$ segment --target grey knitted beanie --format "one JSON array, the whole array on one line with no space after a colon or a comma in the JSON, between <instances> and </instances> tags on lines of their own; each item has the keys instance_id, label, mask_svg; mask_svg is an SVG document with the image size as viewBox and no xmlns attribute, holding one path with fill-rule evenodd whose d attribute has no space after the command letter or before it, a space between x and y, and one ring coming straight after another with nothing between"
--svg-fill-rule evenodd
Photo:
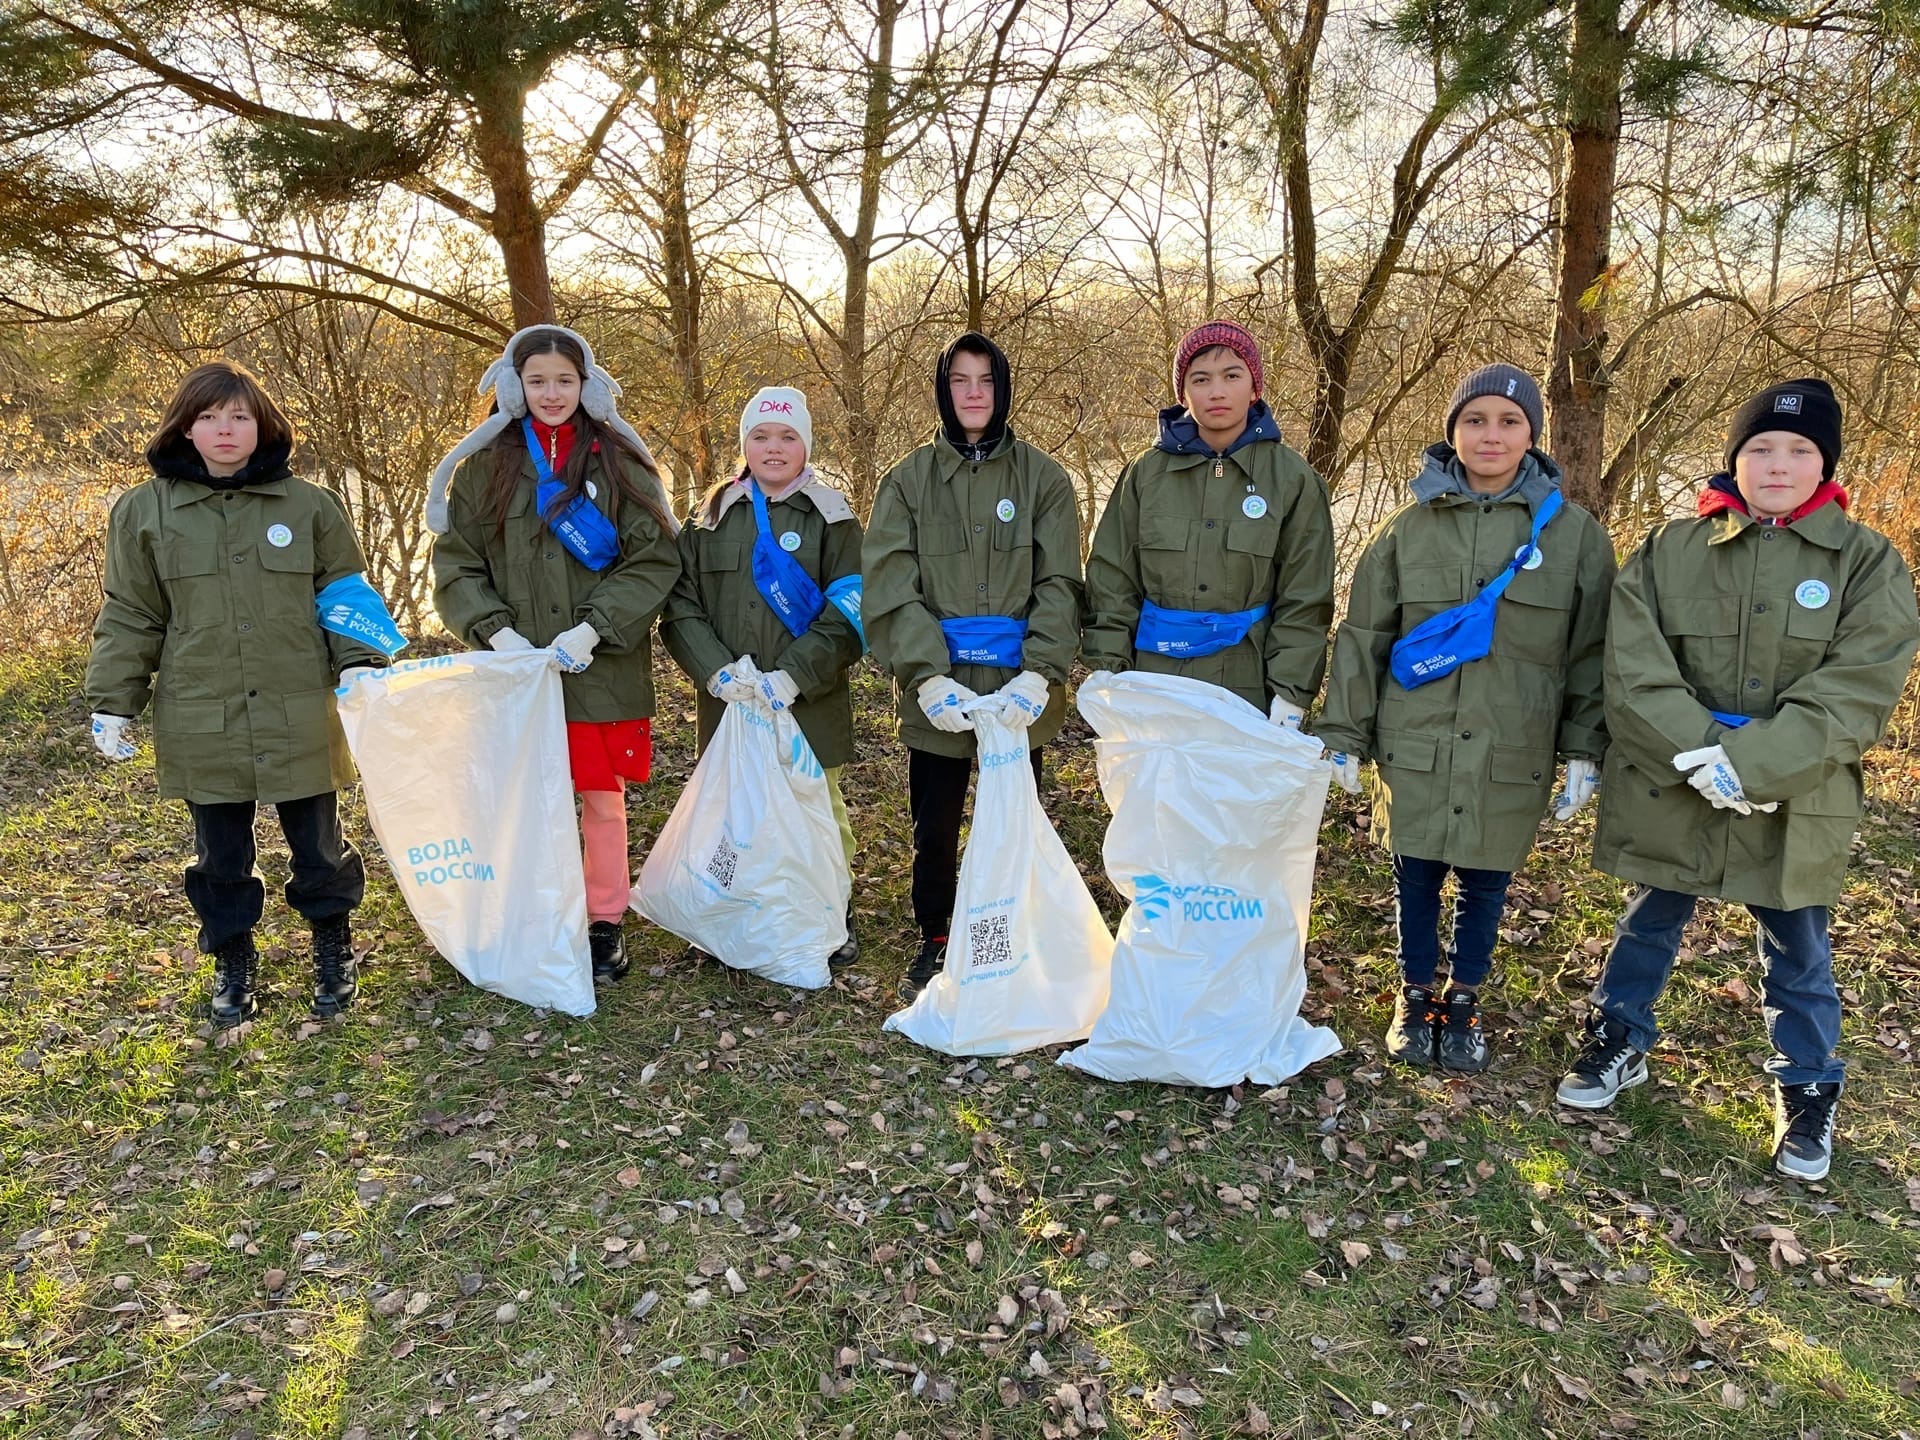
<instances>
[{"instance_id":1,"label":"grey knitted beanie","mask_svg":"<svg viewBox=\"0 0 1920 1440\"><path fill-rule=\"evenodd\" d=\"M1457 417L1469 402L1479 397L1494 396L1509 400L1520 407L1530 422L1533 443L1538 444L1543 428L1543 402L1538 384L1531 375L1511 364L1495 363L1474 371L1461 380L1452 395L1443 430L1450 445Z\"/></svg>"}]
</instances>

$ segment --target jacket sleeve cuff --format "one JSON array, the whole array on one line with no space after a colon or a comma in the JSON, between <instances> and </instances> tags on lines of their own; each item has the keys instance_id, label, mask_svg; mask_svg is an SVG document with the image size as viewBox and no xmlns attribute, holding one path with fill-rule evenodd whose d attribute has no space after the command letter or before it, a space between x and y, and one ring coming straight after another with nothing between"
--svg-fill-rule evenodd
<instances>
[{"instance_id":1,"label":"jacket sleeve cuff","mask_svg":"<svg viewBox=\"0 0 1920 1440\"><path fill-rule=\"evenodd\" d=\"M1603 758L1607 744L1607 736L1603 733L1584 726L1566 724L1561 726L1556 743L1556 753L1562 757L1582 758L1597 761Z\"/></svg>"}]
</instances>

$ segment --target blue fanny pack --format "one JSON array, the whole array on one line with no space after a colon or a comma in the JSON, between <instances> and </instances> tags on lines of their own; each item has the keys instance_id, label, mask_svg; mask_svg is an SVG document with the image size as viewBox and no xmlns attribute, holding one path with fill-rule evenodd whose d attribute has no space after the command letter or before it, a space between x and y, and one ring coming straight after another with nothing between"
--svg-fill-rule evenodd
<instances>
[{"instance_id":1,"label":"blue fanny pack","mask_svg":"<svg viewBox=\"0 0 1920 1440\"><path fill-rule=\"evenodd\" d=\"M1143 601L1134 643L1137 650L1175 658L1198 658L1215 654L1242 641L1256 622L1269 614L1270 606L1265 603L1244 611L1222 613L1168 609L1149 601Z\"/></svg>"},{"instance_id":2,"label":"blue fanny pack","mask_svg":"<svg viewBox=\"0 0 1920 1440\"><path fill-rule=\"evenodd\" d=\"M335 580L315 595L317 621L322 628L381 650L389 659L410 643L400 632L385 603L361 572Z\"/></svg>"},{"instance_id":3,"label":"blue fanny pack","mask_svg":"<svg viewBox=\"0 0 1920 1440\"><path fill-rule=\"evenodd\" d=\"M1001 616L980 616L944 619L939 622L947 643L950 662L1013 668L1022 666L1023 644L1028 628L1027 621Z\"/></svg>"},{"instance_id":4,"label":"blue fanny pack","mask_svg":"<svg viewBox=\"0 0 1920 1440\"><path fill-rule=\"evenodd\" d=\"M1737 729L1751 723L1752 717L1748 717L1710 709L1709 713L1714 720L1726 727Z\"/></svg>"},{"instance_id":5,"label":"blue fanny pack","mask_svg":"<svg viewBox=\"0 0 1920 1440\"><path fill-rule=\"evenodd\" d=\"M1536 554L1538 538L1562 506L1562 494L1556 489L1546 498L1535 515L1528 542L1501 572L1470 601L1429 618L1392 646L1390 667L1393 677L1402 687L1409 690L1447 676L1464 664L1484 658L1491 650L1498 601L1516 574Z\"/></svg>"},{"instance_id":6,"label":"blue fanny pack","mask_svg":"<svg viewBox=\"0 0 1920 1440\"><path fill-rule=\"evenodd\" d=\"M536 507L551 532L579 562L595 572L605 570L619 557L618 534L614 525L583 490L564 510L548 519L549 513L565 487L555 476L530 418L523 417L523 431L537 474Z\"/></svg>"},{"instance_id":7,"label":"blue fanny pack","mask_svg":"<svg viewBox=\"0 0 1920 1440\"><path fill-rule=\"evenodd\" d=\"M819 587L795 558L781 547L772 534L767 500L757 480L749 478L749 482L757 532L752 554L751 572L754 584L771 609L792 635L798 637L807 631L825 608L826 598Z\"/></svg>"}]
</instances>

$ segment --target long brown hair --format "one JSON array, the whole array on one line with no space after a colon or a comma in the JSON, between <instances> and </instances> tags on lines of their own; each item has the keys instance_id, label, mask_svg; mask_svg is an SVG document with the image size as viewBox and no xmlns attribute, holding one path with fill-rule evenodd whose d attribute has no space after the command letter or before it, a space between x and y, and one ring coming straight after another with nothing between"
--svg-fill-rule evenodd
<instances>
[{"instance_id":1,"label":"long brown hair","mask_svg":"<svg viewBox=\"0 0 1920 1440\"><path fill-rule=\"evenodd\" d=\"M544 518L551 518L569 507L585 487L590 460L597 447L602 459L601 467L611 483L609 511L617 523L619 501L625 499L644 507L667 534L676 528L654 499L628 477L623 461L631 461L658 480L658 472L650 457L615 431L595 421L582 406L577 407L569 422L574 428L575 441L558 477L563 488ZM504 534L506 516L522 480L522 459L527 453L523 426L510 424L492 443L493 464L487 502L499 536ZM562 330L542 328L523 338L513 351L512 364L518 374L534 356L557 353L574 366L584 385L587 378L587 359L579 344Z\"/></svg>"},{"instance_id":2,"label":"long brown hair","mask_svg":"<svg viewBox=\"0 0 1920 1440\"><path fill-rule=\"evenodd\" d=\"M280 443L291 448L296 436L291 421L250 370L238 363L223 359L200 365L184 376L165 410L146 451L150 460L186 438L187 432L202 412L240 400L256 420L258 435L256 454Z\"/></svg>"}]
</instances>

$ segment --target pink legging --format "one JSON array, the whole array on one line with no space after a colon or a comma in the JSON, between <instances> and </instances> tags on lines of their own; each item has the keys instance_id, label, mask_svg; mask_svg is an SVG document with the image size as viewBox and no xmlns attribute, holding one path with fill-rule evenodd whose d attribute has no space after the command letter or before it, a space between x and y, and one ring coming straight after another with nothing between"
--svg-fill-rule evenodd
<instances>
[{"instance_id":1,"label":"pink legging","mask_svg":"<svg viewBox=\"0 0 1920 1440\"><path fill-rule=\"evenodd\" d=\"M628 832L623 783L620 791L581 791L581 825L588 914L590 921L621 921L629 905L631 882L628 867Z\"/></svg>"}]
</instances>

